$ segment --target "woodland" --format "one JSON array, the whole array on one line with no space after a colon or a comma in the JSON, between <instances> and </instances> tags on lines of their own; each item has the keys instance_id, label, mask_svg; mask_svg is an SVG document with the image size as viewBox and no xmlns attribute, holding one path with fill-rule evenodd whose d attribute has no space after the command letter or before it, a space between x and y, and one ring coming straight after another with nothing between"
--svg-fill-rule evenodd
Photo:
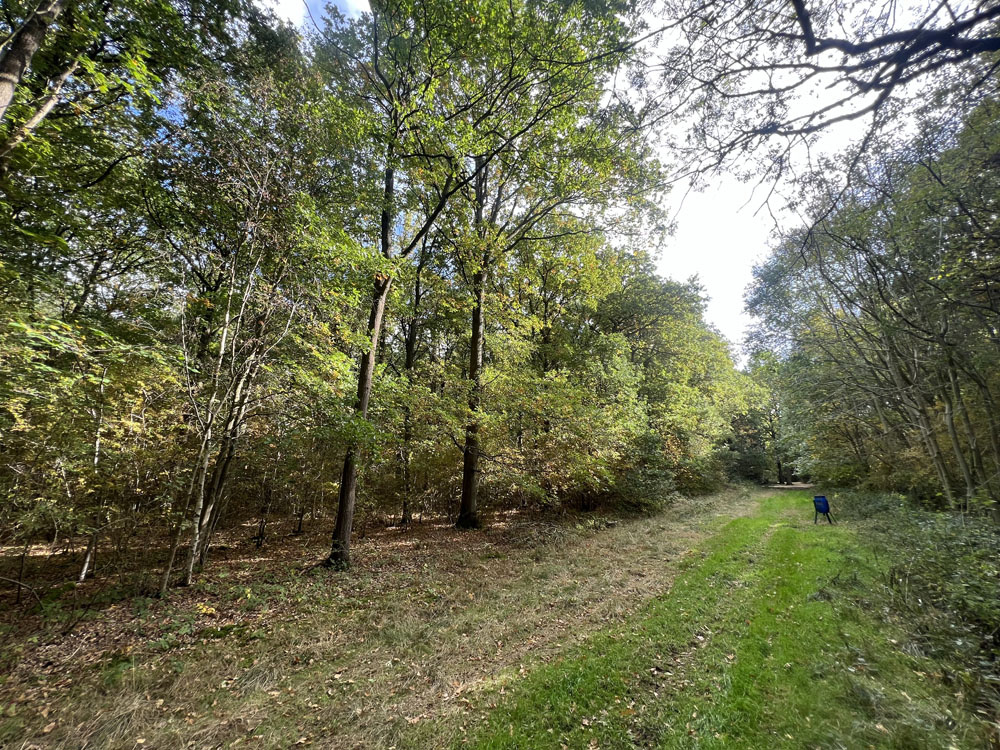
<instances>
[{"instance_id":1,"label":"woodland","mask_svg":"<svg viewBox=\"0 0 1000 750\"><path fill-rule=\"evenodd\" d=\"M478 554L499 538L504 557L531 559L566 534L609 533L623 545L590 575L624 575L634 564L614 556L674 543L635 540L660 521L694 545L708 533L684 514L718 513L749 506L758 486L809 482L843 494L849 518L881 535L883 512L913 518L906 535L875 537L948 621L925 622L927 633L960 626L979 645L961 653L978 729L955 743L973 748L999 714L993 687L1000 644L998 525L1000 521L1000 4L680 0L379 0L359 15L311 3L297 28L250 0L3 0L0 25L0 604L0 641L6 669L44 640L66 639L122 606L216 617L223 605L209 596L231 574L252 601L280 567L307 581L294 597L280 584L277 621L303 591L330 610L380 574L373 557L412 537L415 557L386 562L385 575L405 589L437 578L405 567L438 539L453 581L490 586ZM707 293L696 278L678 282L656 272L673 228L667 194L706 186L725 172L756 185L754 205L776 217L773 238L746 291L746 305L756 322L740 350L706 320ZM51 746L134 746L139 720ZM840 151L820 150L821 138L847 128L854 138ZM433 746L373 735L345 746ZM603 747L656 746L629 731ZM558 563L556 576L589 564L583 551ZM28 725L13 717L0 743L20 738ZM388 593L357 593L377 611ZM19 693L31 678L21 675L0 688Z\"/></svg>"}]
</instances>

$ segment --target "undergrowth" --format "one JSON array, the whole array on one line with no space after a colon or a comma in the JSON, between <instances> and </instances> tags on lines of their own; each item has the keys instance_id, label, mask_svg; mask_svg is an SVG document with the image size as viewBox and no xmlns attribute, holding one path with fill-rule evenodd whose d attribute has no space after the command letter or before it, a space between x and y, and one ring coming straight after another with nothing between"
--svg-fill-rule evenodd
<instances>
[{"instance_id":1,"label":"undergrowth","mask_svg":"<svg viewBox=\"0 0 1000 750\"><path fill-rule=\"evenodd\" d=\"M900 496L865 492L839 492L834 498L844 519L856 522L862 539L878 554L882 576L873 582L874 594L889 601L894 612L909 623L909 649L951 665L944 678L975 699L978 713L996 724L1000 716L1000 529L988 515L962 514L922 509Z\"/></svg>"}]
</instances>

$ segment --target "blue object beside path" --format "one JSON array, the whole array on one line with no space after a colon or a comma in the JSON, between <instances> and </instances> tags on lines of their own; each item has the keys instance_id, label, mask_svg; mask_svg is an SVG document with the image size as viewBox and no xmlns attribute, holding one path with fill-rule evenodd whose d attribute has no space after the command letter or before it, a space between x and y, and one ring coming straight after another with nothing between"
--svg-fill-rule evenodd
<instances>
[{"instance_id":1,"label":"blue object beside path","mask_svg":"<svg viewBox=\"0 0 1000 750\"><path fill-rule=\"evenodd\" d=\"M823 514L831 525L834 523L830 510L829 502L825 496L819 495L821 496L814 496L814 506L815 510L814 517L814 524L817 523L819 514Z\"/></svg>"}]
</instances>

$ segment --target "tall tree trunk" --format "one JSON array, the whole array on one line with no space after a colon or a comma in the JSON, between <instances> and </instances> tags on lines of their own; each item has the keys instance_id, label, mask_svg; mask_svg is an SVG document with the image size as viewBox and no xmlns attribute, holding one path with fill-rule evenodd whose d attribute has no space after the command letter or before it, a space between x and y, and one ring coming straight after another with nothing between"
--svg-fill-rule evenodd
<instances>
[{"instance_id":1,"label":"tall tree trunk","mask_svg":"<svg viewBox=\"0 0 1000 750\"><path fill-rule=\"evenodd\" d=\"M480 446L478 413L481 406L481 373L484 355L484 310L487 275L490 262L489 252L486 248L488 231L484 214L487 190L488 168L477 163L478 172L475 184L475 224L478 238L482 246L477 259L478 265L473 276L473 292L475 299L472 320L468 377L471 388L469 398L470 418L466 428L465 443L463 450L463 473L461 501L456 526L460 528L479 528L478 502Z\"/></svg>"},{"instance_id":2,"label":"tall tree trunk","mask_svg":"<svg viewBox=\"0 0 1000 750\"><path fill-rule=\"evenodd\" d=\"M463 451L463 474L461 504L456 524L459 528L476 528L480 526L478 511L478 503L480 446L478 413L481 405L481 374L484 350L484 321L485 283L486 269L482 268L475 273L473 285L476 300L472 320L472 335L470 345L469 378L471 389L469 398L470 420L466 428L465 443Z\"/></svg>"},{"instance_id":3,"label":"tall tree trunk","mask_svg":"<svg viewBox=\"0 0 1000 750\"><path fill-rule=\"evenodd\" d=\"M61 13L67 0L41 0L37 7L19 28L13 34L7 42L6 47L0 54L0 123L5 118L6 112L13 100L16 91L35 54L42 44L48 28Z\"/></svg>"},{"instance_id":4,"label":"tall tree trunk","mask_svg":"<svg viewBox=\"0 0 1000 750\"><path fill-rule=\"evenodd\" d=\"M350 563L350 544L356 500L357 484L358 442L353 442L347 449L343 466L336 523L330 552L326 565L345 569ZM369 347L360 360L357 402L355 414L362 419L366 419L367 415L377 354L377 350L386 303L391 284L391 277L381 276L375 281L372 307L369 320Z\"/></svg>"},{"instance_id":5,"label":"tall tree trunk","mask_svg":"<svg viewBox=\"0 0 1000 750\"><path fill-rule=\"evenodd\" d=\"M325 566L343 569L350 566L350 543L356 502L359 443L354 439L347 447L342 473L336 522L330 552L325 562ZM367 415L375 366L376 365L386 303L391 286L391 276L379 274L375 280L368 326L369 344L367 351L360 357L355 415L363 420ZM380 218L380 242L382 257L392 259L392 234L396 217L395 204L395 158L393 142L389 142L386 152L386 164L383 177L383 200Z\"/></svg>"}]
</instances>

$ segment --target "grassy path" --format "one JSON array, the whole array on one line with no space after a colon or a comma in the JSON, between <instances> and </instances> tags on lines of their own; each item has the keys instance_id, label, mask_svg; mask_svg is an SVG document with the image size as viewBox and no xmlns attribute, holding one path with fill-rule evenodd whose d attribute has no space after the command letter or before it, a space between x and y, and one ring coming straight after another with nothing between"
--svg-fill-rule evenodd
<instances>
[{"instance_id":1,"label":"grassy path","mask_svg":"<svg viewBox=\"0 0 1000 750\"><path fill-rule=\"evenodd\" d=\"M960 688L945 685L933 661L904 652L905 633L870 595L877 570L849 526L813 525L809 493L794 492L765 497L754 515L731 521L703 545L671 588L618 628L601 632L557 661L532 672L509 692L467 744L479 748L856 748L985 748L980 726L960 708Z\"/></svg>"},{"instance_id":2,"label":"grassy path","mask_svg":"<svg viewBox=\"0 0 1000 750\"><path fill-rule=\"evenodd\" d=\"M212 577L141 614L136 603L117 605L62 639L51 632L21 644L16 668L0 680L0 748L396 748L748 748L931 748L943 750L987 747L981 726L963 708L961 685L945 684L942 668L911 648L904 628L872 593L881 589L877 559L850 526L813 525L809 493L733 491L676 504L660 515L605 525L601 518L560 524L495 524L489 532L462 533L442 524L387 531L359 546L353 571L304 575L296 571L325 549L325 533L253 565L244 560L214 567Z\"/></svg>"}]
</instances>

